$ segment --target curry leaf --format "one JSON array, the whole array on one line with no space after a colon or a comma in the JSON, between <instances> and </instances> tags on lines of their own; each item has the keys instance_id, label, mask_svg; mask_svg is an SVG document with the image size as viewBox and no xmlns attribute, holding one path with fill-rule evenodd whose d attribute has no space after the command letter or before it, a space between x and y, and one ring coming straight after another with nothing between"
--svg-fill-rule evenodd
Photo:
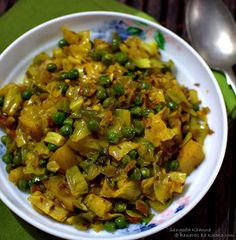
<instances>
[{"instance_id":1,"label":"curry leaf","mask_svg":"<svg viewBox=\"0 0 236 240\"><path fill-rule=\"evenodd\" d=\"M165 38L163 34L159 31L156 31L154 34L154 38L156 42L157 43L159 48L163 50L164 50L165 46Z\"/></svg>"},{"instance_id":2,"label":"curry leaf","mask_svg":"<svg viewBox=\"0 0 236 240\"><path fill-rule=\"evenodd\" d=\"M130 26L130 27L127 28L128 33L131 35L138 35L143 32L143 30L139 28Z\"/></svg>"}]
</instances>

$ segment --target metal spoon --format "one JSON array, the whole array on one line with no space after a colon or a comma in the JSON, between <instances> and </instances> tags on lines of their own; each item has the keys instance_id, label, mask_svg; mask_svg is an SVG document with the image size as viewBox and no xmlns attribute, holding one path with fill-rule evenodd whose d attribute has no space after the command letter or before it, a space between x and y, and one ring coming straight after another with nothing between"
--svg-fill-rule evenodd
<instances>
[{"instance_id":1,"label":"metal spoon","mask_svg":"<svg viewBox=\"0 0 236 240\"><path fill-rule=\"evenodd\" d=\"M213 69L222 70L226 73L227 78L228 82L232 87L236 94L236 78L234 73L232 67L236 62L236 24L232 16L227 8L221 0L189 0L187 5L185 19L188 34L192 45L200 54Z\"/></svg>"}]
</instances>

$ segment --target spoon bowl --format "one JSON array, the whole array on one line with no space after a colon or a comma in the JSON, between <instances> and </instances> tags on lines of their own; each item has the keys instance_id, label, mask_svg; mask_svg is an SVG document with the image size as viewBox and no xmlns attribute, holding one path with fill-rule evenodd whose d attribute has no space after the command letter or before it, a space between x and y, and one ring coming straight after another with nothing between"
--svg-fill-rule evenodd
<instances>
[{"instance_id":1,"label":"spoon bowl","mask_svg":"<svg viewBox=\"0 0 236 240\"><path fill-rule=\"evenodd\" d=\"M232 16L227 8L221 0L189 0L186 10L186 22L187 32L189 36L191 44L195 48L211 67L215 69L222 70L226 73L228 79L235 93L236 91L236 79L232 67L236 62L236 24Z\"/></svg>"}]
</instances>

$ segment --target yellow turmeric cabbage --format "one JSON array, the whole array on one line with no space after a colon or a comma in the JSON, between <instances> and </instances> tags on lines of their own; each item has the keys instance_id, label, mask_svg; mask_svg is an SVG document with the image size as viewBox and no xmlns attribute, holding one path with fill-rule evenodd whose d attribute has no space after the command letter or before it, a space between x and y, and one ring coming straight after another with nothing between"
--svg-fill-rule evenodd
<instances>
[{"instance_id":1,"label":"yellow turmeric cabbage","mask_svg":"<svg viewBox=\"0 0 236 240\"><path fill-rule=\"evenodd\" d=\"M183 192L186 177L204 160L204 141L206 136L213 133L207 122L208 108L202 106L196 90L188 88L178 83L173 70L174 64L172 60L163 62L158 46L155 41L145 42L134 35L124 40L115 32L110 42L99 39L90 39L90 31L75 32L63 27L63 37L58 43L58 47L53 49L52 54L43 52L36 56L28 68L21 84L10 83L0 89L0 126L6 133L2 140L7 150L2 159L7 164L6 169L9 174L9 178L20 190L30 193L28 199L36 210L60 222L73 225L80 230L94 229L96 231L106 230L111 231L108 227L123 228L128 224L146 222L152 219L151 208L157 211L162 211L170 205L175 196Z\"/></svg>"}]
</instances>

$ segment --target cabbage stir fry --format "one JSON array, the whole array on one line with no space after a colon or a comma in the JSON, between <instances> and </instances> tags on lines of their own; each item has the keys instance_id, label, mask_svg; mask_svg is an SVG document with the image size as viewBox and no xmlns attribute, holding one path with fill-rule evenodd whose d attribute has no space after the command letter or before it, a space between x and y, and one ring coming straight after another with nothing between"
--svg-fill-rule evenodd
<instances>
[{"instance_id":1,"label":"cabbage stir fry","mask_svg":"<svg viewBox=\"0 0 236 240\"><path fill-rule=\"evenodd\" d=\"M2 159L6 164L6 170L9 174L9 179L22 191L30 193L28 199L36 210L60 222L71 224L81 230L92 229L99 231L104 229L110 232L126 227L130 223L147 223L153 218L150 209L161 211L170 204L174 196L182 192L186 178L204 159L203 143L206 136L212 133L207 123L208 107L202 107L196 91L179 85L173 73L173 61L162 62L157 44L153 42L147 43L136 37L131 37L124 41L115 32L110 43L97 39L91 42L89 30L77 33L63 28L64 36L50 55L44 52L36 56L29 67L21 84L10 83L0 89L0 127L7 133L0 139L7 149Z\"/></svg>"}]
</instances>

